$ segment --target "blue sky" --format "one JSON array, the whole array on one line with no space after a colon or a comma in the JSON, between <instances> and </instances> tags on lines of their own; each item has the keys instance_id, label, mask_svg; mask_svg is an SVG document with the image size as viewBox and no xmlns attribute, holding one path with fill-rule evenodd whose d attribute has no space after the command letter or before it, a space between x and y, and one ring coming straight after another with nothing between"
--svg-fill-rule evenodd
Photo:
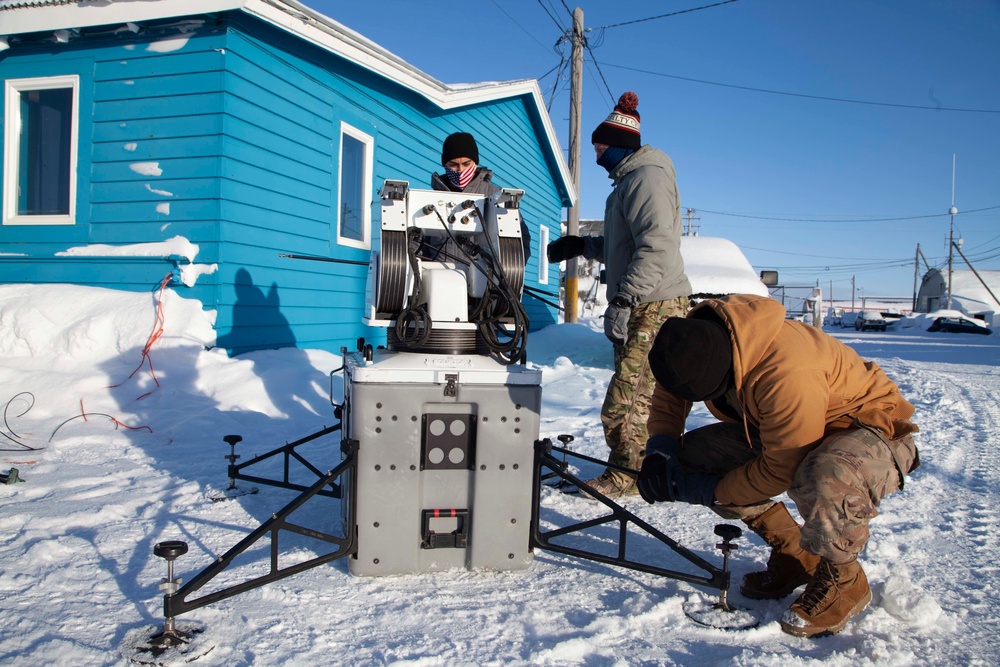
<instances>
[{"instance_id":1,"label":"blue sky","mask_svg":"<svg viewBox=\"0 0 1000 667\"><path fill-rule=\"evenodd\" d=\"M946 266L953 159L955 155L955 232L976 269L1000 269L1000 0L738 0L699 10L723 0L581 0L478 0L434 6L403 0L356 3L304 0L309 6L355 30L446 84L537 77L563 148L568 150L569 42L556 43L571 24L570 11L581 6L589 42L584 75L581 218L600 218L610 186L605 171L594 163L589 137L623 91L634 90L640 98L642 140L667 152L676 164L683 208L693 207L701 235L726 237L739 245L756 269L778 269L784 285L819 285L839 299L850 299L852 275L857 295L912 295L917 244L932 267ZM561 80L555 78L562 55L568 62ZM482 162L489 167L489 146L481 146ZM697 10L652 20L643 19L690 9Z\"/></svg>"}]
</instances>

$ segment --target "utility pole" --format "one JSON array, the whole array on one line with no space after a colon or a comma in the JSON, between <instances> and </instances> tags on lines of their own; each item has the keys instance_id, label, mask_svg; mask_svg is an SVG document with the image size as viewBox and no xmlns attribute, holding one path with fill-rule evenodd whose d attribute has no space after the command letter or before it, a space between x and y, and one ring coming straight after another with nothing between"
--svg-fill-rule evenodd
<instances>
[{"instance_id":1,"label":"utility pole","mask_svg":"<svg viewBox=\"0 0 1000 667\"><path fill-rule=\"evenodd\" d=\"M917 312L918 277L919 272L920 244L918 243L916 247L913 292L913 296L911 310L913 313Z\"/></svg>"},{"instance_id":2,"label":"utility pole","mask_svg":"<svg viewBox=\"0 0 1000 667\"><path fill-rule=\"evenodd\" d=\"M855 276L852 275L851 281L852 287L852 292L851 290L852 297L851 302L852 300L852 308L851 306L852 313L855 309L855 293L856 289L855 282Z\"/></svg>"},{"instance_id":3,"label":"utility pole","mask_svg":"<svg viewBox=\"0 0 1000 667\"><path fill-rule=\"evenodd\" d=\"M955 176L955 166L956 158L953 153L953 168L952 191L952 203L949 210L950 220L949 245L948 263L947 308L949 311L952 307L952 284L953 262L954 234L954 216L958 211L954 204Z\"/></svg>"},{"instance_id":4,"label":"utility pole","mask_svg":"<svg viewBox=\"0 0 1000 667\"><path fill-rule=\"evenodd\" d=\"M685 212L685 229L683 235L686 236L697 236L701 225L691 225L692 221L700 221L700 217L693 215L696 211L691 208L687 208Z\"/></svg>"},{"instance_id":5,"label":"utility pole","mask_svg":"<svg viewBox=\"0 0 1000 667\"><path fill-rule=\"evenodd\" d=\"M582 107L583 59L583 9L576 7L573 14L571 71L570 116L569 135L569 167L571 179L577 195L577 204L569 208L567 214L567 235L579 236L580 170L580 132ZM578 258L571 258L566 263L564 310L564 321L568 323L576 323L578 319Z\"/></svg>"}]
</instances>

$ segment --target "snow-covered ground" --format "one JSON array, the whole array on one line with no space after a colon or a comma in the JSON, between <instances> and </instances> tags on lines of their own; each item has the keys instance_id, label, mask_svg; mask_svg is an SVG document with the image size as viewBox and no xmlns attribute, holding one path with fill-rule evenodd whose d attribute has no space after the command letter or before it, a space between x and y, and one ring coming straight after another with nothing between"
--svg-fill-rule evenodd
<instances>
[{"instance_id":1,"label":"snow-covered ground","mask_svg":"<svg viewBox=\"0 0 1000 667\"><path fill-rule=\"evenodd\" d=\"M828 330L883 367L916 406L922 467L907 479L906 489L885 499L862 560L875 594L873 604L838 636L813 641L783 635L776 621L789 601L745 601L734 586L732 600L763 617L759 628L731 633L696 625L683 615L682 604L711 593L678 581L539 551L528 571L453 572L386 577L354 577L342 560L185 614L178 621L203 623L205 645L215 647L193 664L214 665L740 665L993 665L1000 657L1000 617L994 596L1000 591L997 533L1000 485L1000 336L929 334L916 327L881 333ZM335 422L327 393L340 357L325 352L288 350L251 353L235 359L205 347L214 341L209 320L198 304L166 291L159 320L154 294L131 294L67 286L0 286L0 404L3 408L0 471L16 467L26 483L0 486L0 665L111 665L124 663L119 648L136 633L163 622L158 584L166 569L151 551L159 540L185 539L191 551L176 562L178 575L188 579L294 497L294 492L263 486L258 494L215 504L205 494L226 486L223 434L242 433L245 458ZM554 326L530 336L529 363L543 370L542 436L573 433L577 451L601 458L605 452L598 414L611 368L611 352L597 319ZM656 505L629 498L627 507L712 562L721 562L712 529L719 519L703 507ZM598 511L595 503L547 489L541 502L548 517L582 517ZM744 536L731 562L735 580L764 563L768 552L756 536ZM340 502L331 499L314 521L336 525ZM711 419L701 407L694 413L693 426ZM330 447L314 454L337 461ZM653 548L640 539L639 552Z\"/></svg>"}]
</instances>

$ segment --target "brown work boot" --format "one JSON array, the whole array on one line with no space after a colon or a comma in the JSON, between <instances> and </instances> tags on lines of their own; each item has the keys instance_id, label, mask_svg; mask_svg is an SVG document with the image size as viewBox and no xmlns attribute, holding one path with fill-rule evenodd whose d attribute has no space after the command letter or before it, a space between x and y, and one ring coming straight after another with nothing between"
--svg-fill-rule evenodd
<instances>
[{"instance_id":1,"label":"brown work boot","mask_svg":"<svg viewBox=\"0 0 1000 667\"><path fill-rule=\"evenodd\" d=\"M802 549L800 545L801 534L800 527L791 516L783 503L777 503L754 519L745 521L751 530L760 536L772 549L767 564L767 570L749 573L743 578L740 590L746 597L754 599L779 599L788 595L800 586L809 582L819 563L820 557Z\"/></svg>"},{"instance_id":2,"label":"brown work boot","mask_svg":"<svg viewBox=\"0 0 1000 667\"><path fill-rule=\"evenodd\" d=\"M824 558L820 563L812 580L801 595L791 605L780 620L782 631L800 637L814 637L830 635L839 632L851 618L862 612L873 598L865 573L856 559L843 564L836 564Z\"/></svg>"},{"instance_id":3,"label":"brown work boot","mask_svg":"<svg viewBox=\"0 0 1000 667\"><path fill-rule=\"evenodd\" d=\"M609 470L605 470L603 474L596 478L586 481L586 484L598 492L610 499L617 499L625 496L639 494L633 477L620 473ZM591 498L586 489L582 489L583 494Z\"/></svg>"}]
</instances>

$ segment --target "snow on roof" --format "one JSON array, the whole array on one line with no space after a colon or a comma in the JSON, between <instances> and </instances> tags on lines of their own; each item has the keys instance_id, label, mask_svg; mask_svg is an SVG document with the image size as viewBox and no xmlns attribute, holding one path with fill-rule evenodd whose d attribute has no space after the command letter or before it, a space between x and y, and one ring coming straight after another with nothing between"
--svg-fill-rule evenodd
<instances>
[{"instance_id":1,"label":"snow on roof","mask_svg":"<svg viewBox=\"0 0 1000 667\"><path fill-rule=\"evenodd\" d=\"M967 312L972 312L985 309L1000 310L1000 304L989 293L974 272L966 270L952 271L952 286L953 300L958 300L962 302ZM1000 271L977 271L995 295L1000 296Z\"/></svg>"},{"instance_id":2,"label":"snow on roof","mask_svg":"<svg viewBox=\"0 0 1000 667\"><path fill-rule=\"evenodd\" d=\"M693 294L718 295L741 293L769 296L768 289L760 280L755 271L736 244L724 238L697 236L684 236L681 240L681 251L685 266L685 271L692 285Z\"/></svg>"},{"instance_id":3,"label":"snow on roof","mask_svg":"<svg viewBox=\"0 0 1000 667\"><path fill-rule=\"evenodd\" d=\"M0 0L0 10L27 6L53 5L68 4L75 0Z\"/></svg>"}]
</instances>

